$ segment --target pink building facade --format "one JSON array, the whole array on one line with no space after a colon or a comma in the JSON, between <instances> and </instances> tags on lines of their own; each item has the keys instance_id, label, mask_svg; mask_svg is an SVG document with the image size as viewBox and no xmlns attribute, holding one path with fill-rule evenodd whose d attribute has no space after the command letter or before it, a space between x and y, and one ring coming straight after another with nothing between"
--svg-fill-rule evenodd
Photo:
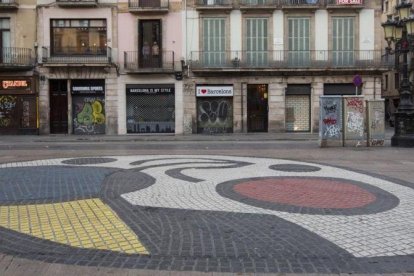
<instances>
[{"instance_id":1,"label":"pink building facade","mask_svg":"<svg viewBox=\"0 0 414 276\"><path fill-rule=\"evenodd\" d=\"M154 134L173 133L179 134L183 132L182 99L181 61L183 57L181 52L182 44L181 23L182 19L181 2L168 0L154 1L131 1L119 4L118 25L118 54L120 67L118 81L118 118L119 134L133 134L150 133Z\"/></svg>"}]
</instances>

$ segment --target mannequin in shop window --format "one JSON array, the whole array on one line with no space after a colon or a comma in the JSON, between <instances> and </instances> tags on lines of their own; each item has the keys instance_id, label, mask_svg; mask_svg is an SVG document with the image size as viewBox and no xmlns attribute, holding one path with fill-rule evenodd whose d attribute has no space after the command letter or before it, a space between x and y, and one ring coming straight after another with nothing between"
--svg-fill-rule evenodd
<instances>
[{"instance_id":1,"label":"mannequin in shop window","mask_svg":"<svg viewBox=\"0 0 414 276\"><path fill-rule=\"evenodd\" d=\"M153 67L154 66L160 67L158 66L160 66L159 61L160 63L159 56L160 52L159 47L156 41L154 41L152 48Z\"/></svg>"}]
</instances>

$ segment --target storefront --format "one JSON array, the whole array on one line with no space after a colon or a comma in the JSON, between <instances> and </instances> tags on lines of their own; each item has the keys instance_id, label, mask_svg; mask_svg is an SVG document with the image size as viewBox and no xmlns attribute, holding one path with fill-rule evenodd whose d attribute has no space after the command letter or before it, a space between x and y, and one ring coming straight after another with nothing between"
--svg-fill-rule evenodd
<instances>
[{"instance_id":1,"label":"storefront","mask_svg":"<svg viewBox=\"0 0 414 276\"><path fill-rule=\"evenodd\" d=\"M31 77L21 78L23 77L9 77L0 79L0 134L38 134L37 105L37 95L35 91L35 86L34 79Z\"/></svg>"},{"instance_id":2,"label":"storefront","mask_svg":"<svg viewBox=\"0 0 414 276\"><path fill-rule=\"evenodd\" d=\"M288 84L286 91L285 100L285 125L286 131L291 132L306 132L310 131L311 113L311 84Z\"/></svg>"},{"instance_id":3,"label":"storefront","mask_svg":"<svg viewBox=\"0 0 414 276\"><path fill-rule=\"evenodd\" d=\"M91 80L71 80L72 107L73 113L73 134L105 134L105 125L106 121L105 114L105 80Z\"/></svg>"},{"instance_id":4,"label":"storefront","mask_svg":"<svg viewBox=\"0 0 414 276\"><path fill-rule=\"evenodd\" d=\"M126 84L126 111L127 133L175 133L175 88L174 84Z\"/></svg>"},{"instance_id":5,"label":"storefront","mask_svg":"<svg viewBox=\"0 0 414 276\"><path fill-rule=\"evenodd\" d=\"M233 85L221 85L217 86L211 85L200 85L196 86L197 108L197 133L203 133L207 134L218 133L233 133Z\"/></svg>"}]
</instances>

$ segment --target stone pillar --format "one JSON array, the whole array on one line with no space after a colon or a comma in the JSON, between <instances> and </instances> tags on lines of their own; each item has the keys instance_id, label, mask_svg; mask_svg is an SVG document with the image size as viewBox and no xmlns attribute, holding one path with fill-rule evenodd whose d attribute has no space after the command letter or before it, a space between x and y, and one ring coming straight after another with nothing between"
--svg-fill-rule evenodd
<instances>
[{"instance_id":1,"label":"stone pillar","mask_svg":"<svg viewBox=\"0 0 414 276\"><path fill-rule=\"evenodd\" d=\"M280 132L285 131L285 91L287 87L287 83L283 82L273 82L269 84L268 92L269 92L268 98L269 110L268 116L269 119L268 132Z\"/></svg>"}]
</instances>

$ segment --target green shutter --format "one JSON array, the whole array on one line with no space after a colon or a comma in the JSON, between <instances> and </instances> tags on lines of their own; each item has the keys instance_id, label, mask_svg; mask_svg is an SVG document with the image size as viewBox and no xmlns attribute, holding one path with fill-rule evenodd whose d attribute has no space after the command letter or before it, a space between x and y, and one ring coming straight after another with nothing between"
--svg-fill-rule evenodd
<instances>
[{"instance_id":1,"label":"green shutter","mask_svg":"<svg viewBox=\"0 0 414 276\"><path fill-rule=\"evenodd\" d=\"M288 44L289 54L288 52L289 65L295 67L305 67L309 65L310 61L310 18L298 18L294 17L288 19L288 40L289 46Z\"/></svg>"},{"instance_id":2,"label":"green shutter","mask_svg":"<svg viewBox=\"0 0 414 276\"><path fill-rule=\"evenodd\" d=\"M225 19L219 18L203 18L203 61L206 66L222 66L225 62Z\"/></svg>"},{"instance_id":3,"label":"green shutter","mask_svg":"<svg viewBox=\"0 0 414 276\"><path fill-rule=\"evenodd\" d=\"M354 62L354 17L333 17L333 24L332 58L334 66L342 67L353 66Z\"/></svg>"},{"instance_id":4,"label":"green shutter","mask_svg":"<svg viewBox=\"0 0 414 276\"><path fill-rule=\"evenodd\" d=\"M250 18L246 20L247 35L246 33L246 60L249 66L266 66L268 61L268 33L267 26L268 22L267 19L259 18Z\"/></svg>"}]
</instances>

